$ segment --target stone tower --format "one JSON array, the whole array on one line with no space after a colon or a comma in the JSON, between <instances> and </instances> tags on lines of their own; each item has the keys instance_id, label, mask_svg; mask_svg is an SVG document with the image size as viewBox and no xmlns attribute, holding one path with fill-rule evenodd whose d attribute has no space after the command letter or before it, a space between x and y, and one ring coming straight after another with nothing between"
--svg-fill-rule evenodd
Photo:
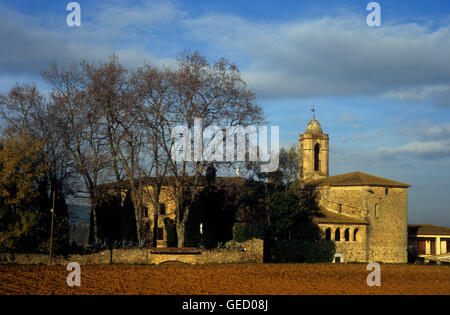
<instances>
[{"instance_id":1,"label":"stone tower","mask_svg":"<svg viewBox=\"0 0 450 315\"><path fill-rule=\"evenodd\" d=\"M328 134L323 133L322 129L319 123L313 114L313 118L309 123L304 134L300 134L299 141L300 180L307 182L306 181L324 178L329 176L329 139Z\"/></svg>"}]
</instances>

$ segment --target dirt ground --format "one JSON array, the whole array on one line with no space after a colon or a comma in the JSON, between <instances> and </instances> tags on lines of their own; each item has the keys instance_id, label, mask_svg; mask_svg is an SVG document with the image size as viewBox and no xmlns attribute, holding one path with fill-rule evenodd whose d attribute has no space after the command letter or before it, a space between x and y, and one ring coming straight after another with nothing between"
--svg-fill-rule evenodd
<instances>
[{"instance_id":1,"label":"dirt ground","mask_svg":"<svg viewBox=\"0 0 450 315\"><path fill-rule=\"evenodd\" d=\"M422 265L381 265L381 286L369 287L365 281L371 271L366 271L366 264L229 264L223 265L212 265L113 265L81 266L81 287L68 287L66 279L70 272L63 266L34 266L0 265L0 294L176 294L191 295L214 294L240 295L245 294L251 295L284 294L292 295L305 294L450 294L450 266Z\"/></svg>"}]
</instances>

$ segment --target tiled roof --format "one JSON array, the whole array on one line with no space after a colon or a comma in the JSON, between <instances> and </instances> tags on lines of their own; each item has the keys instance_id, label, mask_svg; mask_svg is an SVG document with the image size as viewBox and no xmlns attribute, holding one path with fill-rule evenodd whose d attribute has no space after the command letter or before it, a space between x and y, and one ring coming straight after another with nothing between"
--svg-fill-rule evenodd
<instances>
[{"instance_id":1,"label":"tiled roof","mask_svg":"<svg viewBox=\"0 0 450 315\"><path fill-rule=\"evenodd\" d=\"M362 224L366 225L368 224L367 220L360 218L353 217L342 214L324 209L325 208L320 208L318 216L313 219L317 224L324 224L328 223L333 224L335 223L340 224Z\"/></svg>"},{"instance_id":2,"label":"tiled roof","mask_svg":"<svg viewBox=\"0 0 450 315\"><path fill-rule=\"evenodd\" d=\"M445 227L428 224L411 224L413 225L408 225L408 235L450 235L450 229L449 227Z\"/></svg>"},{"instance_id":3,"label":"tiled roof","mask_svg":"<svg viewBox=\"0 0 450 315\"><path fill-rule=\"evenodd\" d=\"M329 186L372 186L393 187L397 187L406 188L410 187L410 185L380 177L375 176L368 174L360 172L354 172L340 175L332 176L317 180L310 181L306 183L306 187Z\"/></svg>"}]
</instances>

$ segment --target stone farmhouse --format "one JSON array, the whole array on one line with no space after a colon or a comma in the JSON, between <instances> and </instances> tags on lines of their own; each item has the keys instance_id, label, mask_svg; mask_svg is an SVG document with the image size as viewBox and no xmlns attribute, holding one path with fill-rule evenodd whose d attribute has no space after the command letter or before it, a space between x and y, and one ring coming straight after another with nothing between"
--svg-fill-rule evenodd
<instances>
[{"instance_id":1,"label":"stone farmhouse","mask_svg":"<svg viewBox=\"0 0 450 315\"><path fill-rule=\"evenodd\" d=\"M329 176L329 135L324 133L318 121L313 117L306 129L305 133L300 135L299 140L300 168L300 179L304 184L305 188L315 190L321 215L315 219L326 239L335 241L336 247L335 262L368 262L407 263L407 189L411 185L359 172L355 172L334 176Z\"/></svg>"}]
</instances>

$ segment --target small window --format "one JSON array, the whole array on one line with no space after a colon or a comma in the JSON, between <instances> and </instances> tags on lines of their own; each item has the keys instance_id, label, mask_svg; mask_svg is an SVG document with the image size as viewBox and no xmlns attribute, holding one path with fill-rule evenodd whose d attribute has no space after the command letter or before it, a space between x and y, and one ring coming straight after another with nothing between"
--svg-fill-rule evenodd
<instances>
[{"instance_id":1,"label":"small window","mask_svg":"<svg viewBox=\"0 0 450 315\"><path fill-rule=\"evenodd\" d=\"M325 232L325 239L327 240L331 240L331 228L327 228Z\"/></svg>"},{"instance_id":2,"label":"small window","mask_svg":"<svg viewBox=\"0 0 450 315\"><path fill-rule=\"evenodd\" d=\"M338 204L338 212L341 213L342 211L342 204Z\"/></svg>"},{"instance_id":3,"label":"small window","mask_svg":"<svg viewBox=\"0 0 450 315\"><path fill-rule=\"evenodd\" d=\"M160 203L160 215L165 215L166 213L166 205L164 203Z\"/></svg>"},{"instance_id":4,"label":"small window","mask_svg":"<svg viewBox=\"0 0 450 315\"><path fill-rule=\"evenodd\" d=\"M355 241L357 241L357 236L358 230L357 227L354 231L353 236L353 241L357 242Z\"/></svg>"},{"instance_id":5,"label":"small window","mask_svg":"<svg viewBox=\"0 0 450 315\"><path fill-rule=\"evenodd\" d=\"M389 189L387 188L385 188L385 195L388 195L389 193Z\"/></svg>"},{"instance_id":6,"label":"small window","mask_svg":"<svg viewBox=\"0 0 450 315\"><path fill-rule=\"evenodd\" d=\"M350 241L350 231L348 227L345 231L344 235L345 237L345 241Z\"/></svg>"},{"instance_id":7,"label":"small window","mask_svg":"<svg viewBox=\"0 0 450 315\"><path fill-rule=\"evenodd\" d=\"M157 240L164 240L164 228L160 227L157 230Z\"/></svg>"},{"instance_id":8,"label":"small window","mask_svg":"<svg viewBox=\"0 0 450 315\"><path fill-rule=\"evenodd\" d=\"M340 229L338 229L340 228L336 229L335 234L335 241L340 241Z\"/></svg>"},{"instance_id":9,"label":"small window","mask_svg":"<svg viewBox=\"0 0 450 315\"><path fill-rule=\"evenodd\" d=\"M379 208L378 204L375 204L375 217L378 218L379 216Z\"/></svg>"},{"instance_id":10,"label":"small window","mask_svg":"<svg viewBox=\"0 0 450 315\"><path fill-rule=\"evenodd\" d=\"M143 216L144 218L148 218L148 208L146 207L144 207L142 208L143 212Z\"/></svg>"}]
</instances>

